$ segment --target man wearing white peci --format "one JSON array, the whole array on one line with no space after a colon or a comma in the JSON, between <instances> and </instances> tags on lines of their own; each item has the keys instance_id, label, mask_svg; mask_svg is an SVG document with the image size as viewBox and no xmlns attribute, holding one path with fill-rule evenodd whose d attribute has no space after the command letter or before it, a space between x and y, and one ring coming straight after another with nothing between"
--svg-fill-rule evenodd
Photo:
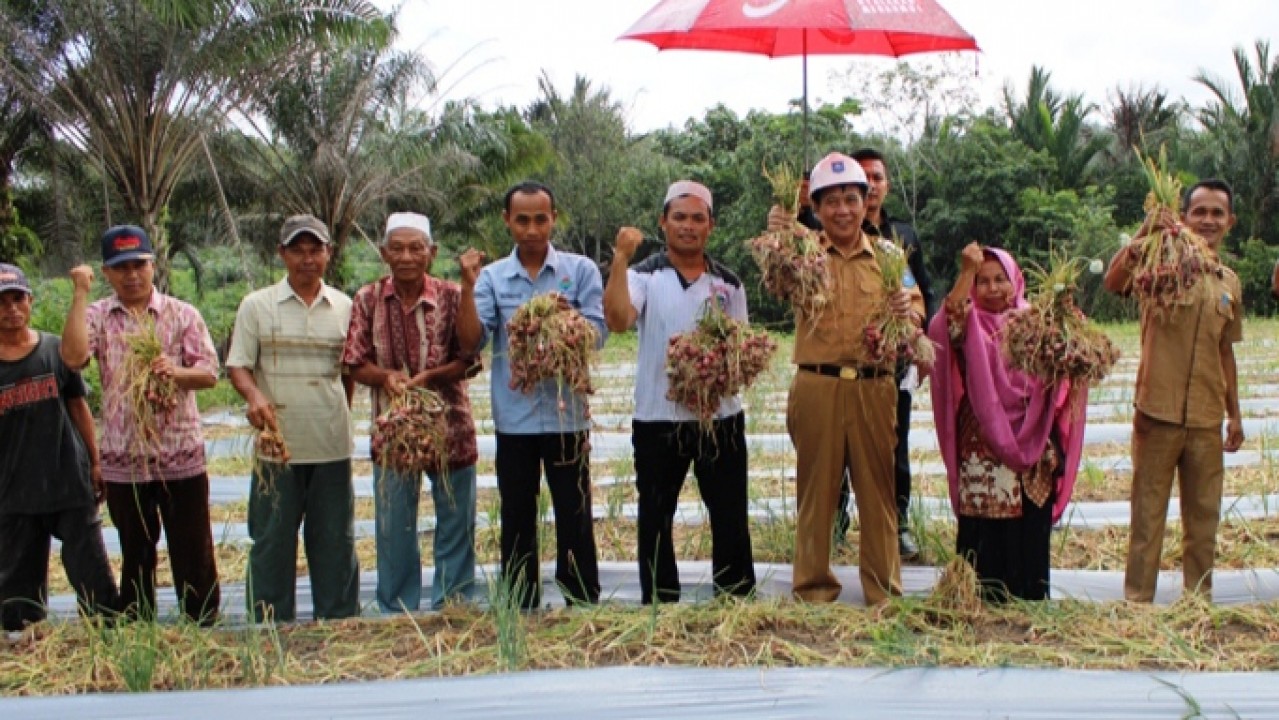
<instances>
[{"instance_id":1,"label":"man wearing white peci","mask_svg":"<svg viewBox=\"0 0 1279 720\"><path fill-rule=\"evenodd\" d=\"M605 315L611 331L622 332L638 325L639 343L633 436L637 491L639 495L638 552L642 602L678 602L681 591L672 538L674 516L690 463L710 517L713 544L712 563L715 592L746 596L754 591L755 579L747 510L748 451L746 446L744 413L738 396L722 399L709 434L704 435L695 416L688 409L667 399L666 352L672 335L694 330L708 303L718 303L732 319L747 320L746 294L739 278L704 252L714 226L712 193L703 184L680 180L668 188L659 222L666 240L666 250L627 268L643 237L638 229L624 226L618 233L612 267L604 297Z\"/></svg>"}]
</instances>

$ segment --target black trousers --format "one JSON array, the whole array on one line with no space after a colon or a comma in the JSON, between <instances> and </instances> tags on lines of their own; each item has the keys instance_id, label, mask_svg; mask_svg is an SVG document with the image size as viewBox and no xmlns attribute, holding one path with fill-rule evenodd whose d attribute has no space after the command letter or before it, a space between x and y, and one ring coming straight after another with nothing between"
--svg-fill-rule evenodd
<instances>
[{"instance_id":1,"label":"black trousers","mask_svg":"<svg viewBox=\"0 0 1279 720\"><path fill-rule=\"evenodd\" d=\"M911 492L911 473L908 441L913 394L899 389L896 413L896 425L897 439L894 468L895 478L895 496L897 509L899 534L908 528L908 511ZM851 479L846 469L842 481L835 529L838 537L843 537L847 532L851 523L849 507L852 497Z\"/></svg>"},{"instance_id":2,"label":"black trousers","mask_svg":"<svg viewBox=\"0 0 1279 720\"><path fill-rule=\"evenodd\" d=\"M158 557L157 548L162 523L167 544L174 584L182 613L191 620L207 625L217 621L220 603L220 591L212 540L209 510L209 481L206 473L175 481L138 483L107 483L106 499L111 518L118 532L122 551L121 598L124 612L133 617L154 617L156 606L155 576Z\"/></svg>"},{"instance_id":3,"label":"black trousers","mask_svg":"<svg viewBox=\"0 0 1279 720\"><path fill-rule=\"evenodd\" d=\"M551 496L556 528L557 552L556 580L569 604L594 603L599 600L600 588L596 547L593 532L589 462L589 432L578 433L514 434L496 433L495 467L501 504L501 570L504 581L509 582L523 608L537 608L541 603L537 503L541 476L544 470Z\"/></svg>"},{"instance_id":4,"label":"black trousers","mask_svg":"<svg viewBox=\"0 0 1279 720\"><path fill-rule=\"evenodd\" d=\"M102 538L102 524L96 503L84 506L42 514L0 514L0 617L5 631L20 631L23 626L44 620L46 614L48 570L52 538L57 537L62 544L61 555L66 574L76 593L81 609L87 613L112 613L119 610L119 597Z\"/></svg>"},{"instance_id":5,"label":"black trousers","mask_svg":"<svg viewBox=\"0 0 1279 720\"><path fill-rule=\"evenodd\" d=\"M1050 592L1052 511L1055 492L1049 496L1042 507L1038 507L1023 494L1022 517L1000 520L959 515L955 552L970 563L978 576L983 597L988 602L996 604L1008 602L1012 598L1035 601L1049 599Z\"/></svg>"},{"instance_id":6,"label":"black trousers","mask_svg":"<svg viewBox=\"0 0 1279 720\"><path fill-rule=\"evenodd\" d=\"M637 488L639 497L638 530L638 555L642 603L679 601L681 589L672 538L674 516L690 463L711 522L713 582L716 594L750 595L756 584L748 520L748 453L746 445L744 413L740 413L716 422L712 433L703 435L697 422L633 422L633 440Z\"/></svg>"}]
</instances>

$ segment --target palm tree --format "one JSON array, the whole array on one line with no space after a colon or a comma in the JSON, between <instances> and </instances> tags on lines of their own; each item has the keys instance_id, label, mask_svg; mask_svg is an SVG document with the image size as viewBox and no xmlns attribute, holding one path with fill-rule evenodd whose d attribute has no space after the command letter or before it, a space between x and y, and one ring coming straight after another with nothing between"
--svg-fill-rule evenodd
<instances>
[{"instance_id":1,"label":"palm tree","mask_svg":"<svg viewBox=\"0 0 1279 720\"><path fill-rule=\"evenodd\" d=\"M337 40L384 39L389 29L374 6L365 0L316 0L304 4L291 0L46 0L62 41L44 47L24 32L23 22L8 4L0 12L0 41L32 59L27 67L0 56L0 82L13 87L51 122L55 133L80 149L87 161L99 166L124 206L112 221L135 221L148 231L157 247L157 284L166 286L168 248L164 219L173 190L200 155L202 138L217 131L253 93L304 64L313 53Z\"/></svg>"},{"instance_id":2,"label":"palm tree","mask_svg":"<svg viewBox=\"0 0 1279 720\"><path fill-rule=\"evenodd\" d=\"M1268 41L1257 41L1254 47L1254 58L1250 58L1243 47L1236 47L1233 52L1240 93L1231 87L1227 80L1201 72L1194 79L1210 90L1215 98L1198 115L1210 138L1211 172L1233 183L1244 227L1249 235L1274 242L1276 205L1279 200L1279 57L1271 61Z\"/></svg>"},{"instance_id":3,"label":"palm tree","mask_svg":"<svg viewBox=\"0 0 1279 720\"><path fill-rule=\"evenodd\" d=\"M312 213L328 225L335 250L329 273L336 279L342 273L341 251L358 230L373 235L387 205L438 214L455 186L461 185L475 167L475 159L457 139L466 133L446 116L439 118L413 104L424 92L429 98L436 88L434 77L420 56L381 47L360 47L318 56L272 84L254 98L254 106L263 121L252 123L265 142L250 144L256 155L250 165L259 193L268 203L268 213Z\"/></svg>"},{"instance_id":4,"label":"palm tree","mask_svg":"<svg viewBox=\"0 0 1279 720\"><path fill-rule=\"evenodd\" d=\"M1035 65L1031 71L1024 100L1017 100L1011 87L1004 89L1004 109L1010 123L1013 136L1034 150L1046 150L1057 162L1057 180L1060 188L1081 189L1086 185L1090 166L1095 158L1107 145L1107 138L1086 123L1087 116L1097 109L1095 105L1085 101L1082 95L1060 96L1050 85L1051 73Z\"/></svg>"}]
</instances>

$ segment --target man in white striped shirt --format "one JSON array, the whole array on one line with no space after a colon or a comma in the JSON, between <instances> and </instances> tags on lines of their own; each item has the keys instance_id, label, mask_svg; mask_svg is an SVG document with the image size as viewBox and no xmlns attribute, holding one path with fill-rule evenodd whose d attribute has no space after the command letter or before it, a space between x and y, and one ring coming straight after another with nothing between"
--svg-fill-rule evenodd
<instances>
[{"instance_id":1,"label":"man in white striped shirt","mask_svg":"<svg viewBox=\"0 0 1279 720\"><path fill-rule=\"evenodd\" d=\"M668 243L665 250L627 268L643 237L638 229L627 227L620 229L604 298L605 316L611 331L622 332L637 326L639 335L633 438L637 490L639 495L638 532L639 568L643 602L677 602L681 590L672 539L673 518L690 463L710 517L713 547L712 562L716 594L750 595L756 587L747 513L747 454L742 406L737 396L722 400L710 436L703 436L695 416L685 407L666 399L668 383L665 373L666 352L671 335L693 330L708 301L720 303L730 318L747 320L746 294L738 277L704 253L714 223L712 194L697 182L679 181L669 187L659 222Z\"/></svg>"},{"instance_id":2,"label":"man in white striped shirt","mask_svg":"<svg viewBox=\"0 0 1279 720\"><path fill-rule=\"evenodd\" d=\"M289 456L272 456L259 451L251 479L248 519L252 545L249 558L247 599L255 620L294 621L298 531L305 517L304 536L315 618L343 618L358 615L359 572L354 543L354 502L351 457L353 449L350 403L353 387L350 376L342 373L341 356L351 315L352 300L322 280L330 257L328 229L317 217L304 215L289 217L282 227L278 251L288 273L281 282L245 296L238 312L227 364L229 379L248 404L247 419L256 429L280 432Z\"/></svg>"}]
</instances>

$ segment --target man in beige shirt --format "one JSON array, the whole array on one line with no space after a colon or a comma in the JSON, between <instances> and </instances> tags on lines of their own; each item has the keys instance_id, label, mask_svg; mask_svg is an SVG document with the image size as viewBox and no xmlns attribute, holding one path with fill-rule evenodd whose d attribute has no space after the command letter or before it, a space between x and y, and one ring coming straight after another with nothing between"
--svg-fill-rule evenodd
<instances>
[{"instance_id":1,"label":"man in beige shirt","mask_svg":"<svg viewBox=\"0 0 1279 720\"><path fill-rule=\"evenodd\" d=\"M252 545L249 556L247 599L255 620L294 621L298 531L305 518L304 537L315 618L344 618L358 614L359 572L354 543L354 504L351 457L353 449L350 403L353 386L350 377L343 374L340 361L353 305L347 296L322 281L331 254L327 226L309 214L287 218L281 230L278 252L288 272L285 280L246 296L238 311L227 366L231 382L248 403L247 419L258 430L277 430L283 437L289 457L274 457L258 452L251 480L248 520Z\"/></svg>"},{"instance_id":2,"label":"man in beige shirt","mask_svg":"<svg viewBox=\"0 0 1279 720\"><path fill-rule=\"evenodd\" d=\"M810 175L809 194L822 227L821 239L828 252L832 281L832 301L817 317L798 314L793 361L798 368L788 395L787 427L797 454L797 521L793 584L795 597L810 602L833 602L843 589L830 567L831 530L845 467L850 471L860 522L860 579L867 604L878 604L901 592L894 471L897 390L892 363L872 364L863 340L865 328L886 297L871 238L862 232L868 183L860 163L847 156L833 152L817 163ZM913 286L888 297L893 312L921 325L926 309L919 289ZM790 227L793 220L775 206L769 216L769 229Z\"/></svg>"},{"instance_id":3,"label":"man in beige shirt","mask_svg":"<svg viewBox=\"0 0 1279 720\"><path fill-rule=\"evenodd\" d=\"M1242 339L1243 310L1240 283L1235 273L1222 265L1219 274L1205 276L1187 301L1162 318L1146 305L1141 310L1141 358L1136 381L1134 427L1132 439L1133 481L1131 500L1131 532L1124 586L1125 597L1130 601L1152 602L1155 593L1167 511L1174 471L1178 475L1183 533L1183 570L1185 590L1211 595L1216 533L1219 520L1224 471L1223 452L1238 451L1244 439L1238 396L1234 344ZM1185 194L1180 222L1202 237L1215 253L1235 221L1232 189L1221 180L1205 180L1193 185ZM1106 289L1121 295L1129 294L1139 241L1135 241L1115 254L1105 280ZM1179 220L1169 214L1147 222L1137 236L1173 228ZM1227 418L1223 443L1222 416Z\"/></svg>"}]
</instances>

